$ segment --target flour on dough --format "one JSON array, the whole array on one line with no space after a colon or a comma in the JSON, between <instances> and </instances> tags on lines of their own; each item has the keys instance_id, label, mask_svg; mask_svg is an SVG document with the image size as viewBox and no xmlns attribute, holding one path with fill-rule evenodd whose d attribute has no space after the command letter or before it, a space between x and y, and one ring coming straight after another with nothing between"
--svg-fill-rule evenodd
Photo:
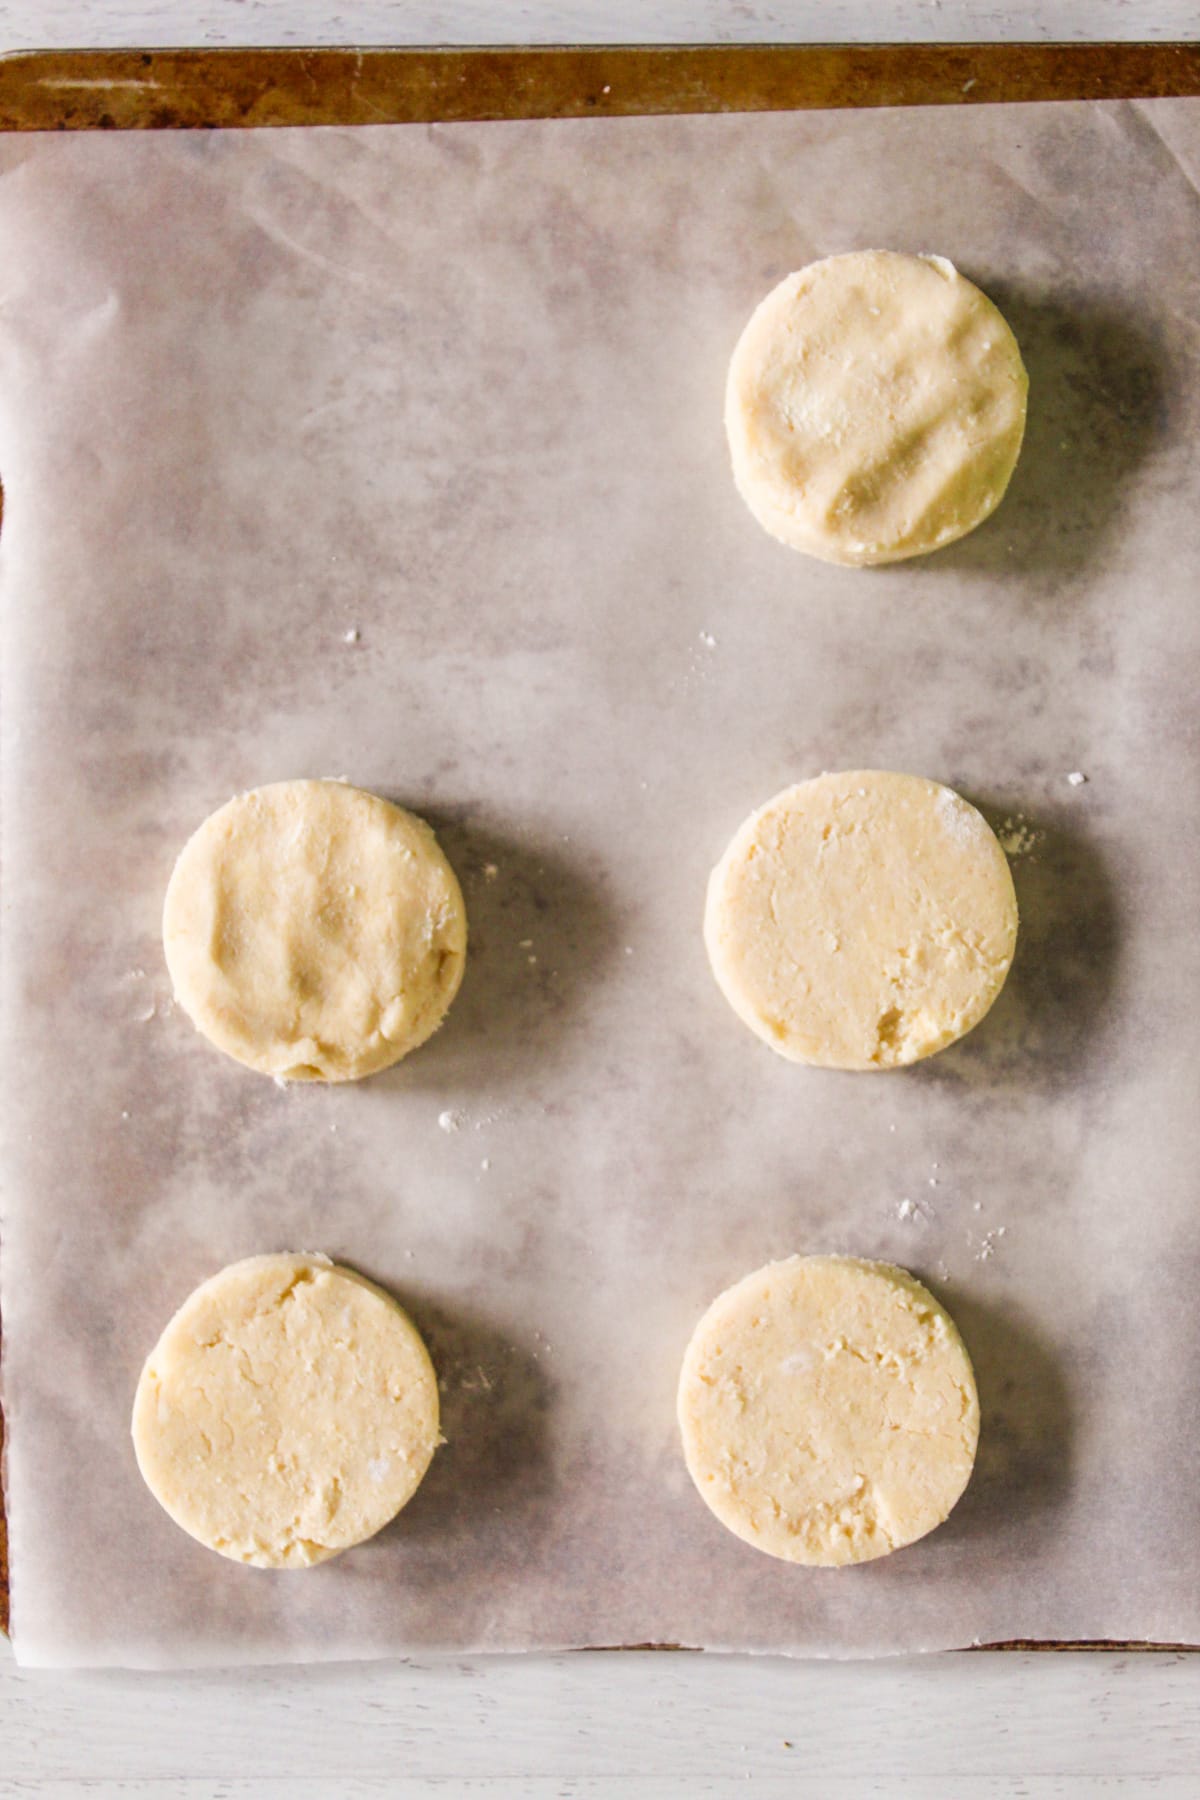
<instances>
[{"instance_id":1,"label":"flour on dough","mask_svg":"<svg viewBox=\"0 0 1200 1800\"><path fill-rule=\"evenodd\" d=\"M184 847L171 878L164 907L164 948L177 999L202 1034L245 1066L285 1080L347 1081L384 1069L423 1043L437 1029L460 985L466 960L466 914L459 884L427 823L382 799L336 780L297 780L270 785L236 797L207 819Z\"/></svg>"},{"instance_id":2,"label":"flour on dough","mask_svg":"<svg viewBox=\"0 0 1200 1800\"><path fill-rule=\"evenodd\" d=\"M685 1355L678 1394L678 1413L688 1469L702 1497L725 1527L761 1551L790 1562L833 1567L871 1560L918 1540L946 1518L971 1478L979 1431L979 1405L970 1359L953 1322L938 1301L911 1275L890 1265L837 1256L796 1257L762 1267L719 1296L700 1321Z\"/></svg>"},{"instance_id":3,"label":"flour on dough","mask_svg":"<svg viewBox=\"0 0 1200 1800\"><path fill-rule=\"evenodd\" d=\"M299 1568L326 1560L378 1532L413 1497L440 1439L437 1378L418 1332L392 1297L357 1275L317 1255L265 1255L234 1264L199 1286L171 1320L142 1370L131 1425L138 1464L149 1489L175 1522L202 1544L237 1562L271 1568Z\"/></svg>"},{"instance_id":4,"label":"flour on dough","mask_svg":"<svg viewBox=\"0 0 1200 1800\"><path fill-rule=\"evenodd\" d=\"M736 485L756 519L775 538L815 557L852 566L887 563L935 550L977 527L999 505L1016 464L1024 431L1028 380L1014 335L994 304L943 258L872 251L833 256L788 276L759 304L736 347L727 378L725 420Z\"/></svg>"},{"instance_id":5,"label":"flour on dough","mask_svg":"<svg viewBox=\"0 0 1200 1800\"><path fill-rule=\"evenodd\" d=\"M1003 987L1014 954L1019 914L1012 879L1002 847L982 816L953 791L927 779L879 770L822 775L778 794L743 824L710 877L703 929L714 976L736 1014L771 1048L792 1061L850 1070L879 1070L910 1064L948 1046L981 1021Z\"/></svg>"}]
</instances>

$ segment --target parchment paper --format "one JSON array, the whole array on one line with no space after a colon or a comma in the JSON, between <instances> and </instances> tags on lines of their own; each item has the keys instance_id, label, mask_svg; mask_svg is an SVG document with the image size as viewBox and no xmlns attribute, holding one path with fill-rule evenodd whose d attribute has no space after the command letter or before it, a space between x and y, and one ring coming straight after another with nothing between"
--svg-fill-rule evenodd
<instances>
[{"instance_id":1,"label":"parchment paper","mask_svg":"<svg viewBox=\"0 0 1200 1800\"><path fill-rule=\"evenodd\" d=\"M656 1641L761 1651L874 1654L1023 1636L1200 1639L1200 1486L1197 1463L1200 888L1195 687L1200 630L1200 107L1158 103L9 141L0 153L3 794L4 1375L16 1649L24 1663L174 1664ZM879 245L947 254L1001 303L1032 374L1029 439L1010 494L994 519L957 548L890 571L836 571L772 544L734 493L720 422L725 363L749 310L784 272L831 251ZM977 1476L948 1525L920 1545L858 1571L802 1571L755 1554L723 1531L691 1490L676 1443L673 1387L690 1327L718 1289L773 1256L830 1249L899 1260L929 1279L957 1316L978 1366L985 1424ZM1015 973L991 1018L965 1043L910 1072L867 1077L803 1071L772 1056L730 1014L707 969L699 928L706 873L747 811L793 779L855 764L930 774L980 802L1013 847L1023 922ZM241 1570L194 1545L151 1501L134 1467L127 1421L141 1359L193 1284L236 1257L273 1248L322 1248L396 1290L428 1336L443 1380L447 1445L409 1510L373 1544L304 1575ZM238 788L293 775L344 775L430 816L466 886L473 936L467 983L439 1037L395 1071L350 1089L281 1091L214 1053L170 1005L157 928L173 856L200 819Z\"/></svg>"}]
</instances>

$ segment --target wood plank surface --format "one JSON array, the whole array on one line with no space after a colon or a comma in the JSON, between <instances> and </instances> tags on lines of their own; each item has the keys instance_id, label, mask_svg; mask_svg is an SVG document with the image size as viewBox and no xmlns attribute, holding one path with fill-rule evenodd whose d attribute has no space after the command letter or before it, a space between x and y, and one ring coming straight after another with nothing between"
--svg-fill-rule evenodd
<instances>
[{"instance_id":1,"label":"wood plank surface","mask_svg":"<svg viewBox=\"0 0 1200 1800\"><path fill-rule=\"evenodd\" d=\"M203 129L789 110L870 106L1200 96L1200 44L1007 44L610 46L539 48L100 50L18 53L0 58L0 129L11 131L102 129ZM9 1592L6 1524L0 1506L0 1630L7 1630ZM1023 1640L1014 1649L1162 1649L1145 1644L1034 1644ZM0 1414L0 1476L4 1426Z\"/></svg>"}]
</instances>

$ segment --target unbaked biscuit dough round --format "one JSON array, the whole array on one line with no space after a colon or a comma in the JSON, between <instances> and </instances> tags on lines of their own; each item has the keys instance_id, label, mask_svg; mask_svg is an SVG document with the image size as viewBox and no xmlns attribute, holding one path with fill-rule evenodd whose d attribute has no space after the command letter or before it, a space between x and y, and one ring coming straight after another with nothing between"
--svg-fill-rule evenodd
<instances>
[{"instance_id":1,"label":"unbaked biscuit dough round","mask_svg":"<svg viewBox=\"0 0 1200 1800\"><path fill-rule=\"evenodd\" d=\"M402 1509L418 1488L440 1439L437 1381L422 1339L396 1301L372 1284L320 1255L257 1256L232 1265L197 1288L169 1323L142 1370L131 1426L138 1466L152 1493L177 1524L198 1541L237 1562L272 1568L304 1567L323 1561L374 1535Z\"/></svg>"},{"instance_id":2,"label":"unbaked biscuit dough round","mask_svg":"<svg viewBox=\"0 0 1200 1800\"><path fill-rule=\"evenodd\" d=\"M723 1525L755 1547L784 1561L836 1567L875 1559L922 1537L946 1519L971 1477L979 1431L979 1405L971 1363L955 1325L938 1301L913 1276L891 1265L837 1256L794 1257L759 1269L719 1296L700 1321L685 1355L677 1400L687 1467L701 1495Z\"/></svg>"},{"instance_id":3,"label":"unbaked biscuit dough round","mask_svg":"<svg viewBox=\"0 0 1200 1800\"><path fill-rule=\"evenodd\" d=\"M791 1061L849 1070L877 1070L912 1064L957 1040L981 1021L1003 987L1014 954L1018 917L1013 881L1003 849L981 814L952 790L924 778L880 771L855 771L821 776L781 792L744 822L709 879L704 928L706 947L717 982L737 1015L771 1048Z\"/></svg>"},{"instance_id":4,"label":"unbaked biscuit dough round","mask_svg":"<svg viewBox=\"0 0 1200 1800\"><path fill-rule=\"evenodd\" d=\"M787 276L758 306L735 349L727 379L725 419L736 485L753 514L774 538L822 560L857 566L887 563L932 551L972 531L999 505L1016 464L1024 431L1028 380L1014 335L994 304L944 258L872 251L833 256Z\"/></svg>"},{"instance_id":5,"label":"unbaked biscuit dough round","mask_svg":"<svg viewBox=\"0 0 1200 1800\"><path fill-rule=\"evenodd\" d=\"M245 1066L287 1080L348 1081L382 1070L419 1046L437 1029L458 989L465 965L466 915L460 887L428 824L393 804L337 780L297 780L274 784L237 796L203 822L181 853L167 889L163 925L165 953L176 997L202 1034Z\"/></svg>"}]
</instances>

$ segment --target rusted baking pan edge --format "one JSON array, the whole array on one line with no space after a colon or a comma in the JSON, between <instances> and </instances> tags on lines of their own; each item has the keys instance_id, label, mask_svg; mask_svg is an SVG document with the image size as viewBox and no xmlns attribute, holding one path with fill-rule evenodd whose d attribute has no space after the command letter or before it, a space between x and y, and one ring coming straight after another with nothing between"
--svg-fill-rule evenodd
<instances>
[{"instance_id":1,"label":"rusted baking pan edge","mask_svg":"<svg viewBox=\"0 0 1200 1800\"><path fill-rule=\"evenodd\" d=\"M952 44L518 47L387 49L155 49L15 53L0 59L0 129L26 130L250 127L575 117L1200 95L1200 44Z\"/></svg>"}]
</instances>

